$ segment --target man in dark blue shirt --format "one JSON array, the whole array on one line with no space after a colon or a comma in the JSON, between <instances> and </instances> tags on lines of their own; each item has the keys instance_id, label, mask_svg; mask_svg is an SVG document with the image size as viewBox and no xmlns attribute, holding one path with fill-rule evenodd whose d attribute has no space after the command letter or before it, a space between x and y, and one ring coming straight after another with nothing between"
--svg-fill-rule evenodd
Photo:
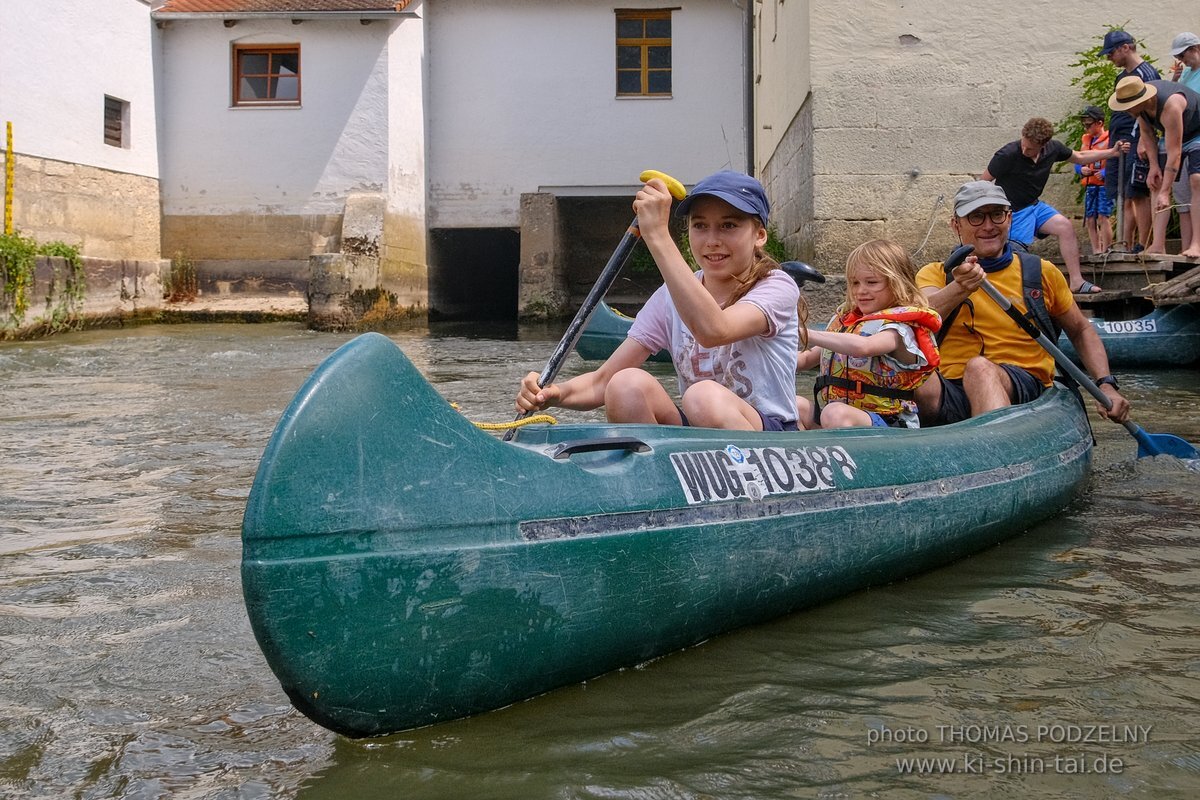
<instances>
[{"instance_id":1,"label":"man in dark blue shirt","mask_svg":"<svg viewBox=\"0 0 1200 800\"><path fill-rule=\"evenodd\" d=\"M1113 157L1106 166L1106 190L1114 201L1118 196L1118 183L1122 182L1124 229L1117 234L1128 248L1136 252L1149 245L1152 233L1152 215L1148 188L1143 180L1136 184L1132 182L1135 160L1140 161L1139 174L1148 175L1149 162L1138 159L1137 152L1138 129L1134 117L1122 111L1113 111L1109 122L1110 144L1115 145L1121 142L1129 142L1132 149L1125 160L1125 170L1123 174L1119 170L1119 160ZM1145 81L1161 79L1159 72L1139 55L1134 37L1124 30L1114 29L1105 35L1101 52L1120 70L1113 87L1124 77L1135 75Z\"/></svg>"}]
</instances>

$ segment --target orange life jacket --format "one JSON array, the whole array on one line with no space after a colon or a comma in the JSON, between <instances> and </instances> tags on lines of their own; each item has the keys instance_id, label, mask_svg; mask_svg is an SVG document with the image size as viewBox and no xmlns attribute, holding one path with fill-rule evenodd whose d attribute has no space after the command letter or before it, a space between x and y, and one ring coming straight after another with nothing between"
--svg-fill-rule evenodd
<instances>
[{"instance_id":1,"label":"orange life jacket","mask_svg":"<svg viewBox=\"0 0 1200 800\"><path fill-rule=\"evenodd\" d=\"M1081 151L1098 150L1105 150L1109 148L1109 134L1108 130L1102 130L1101 134L1094 137L1085 132L1081 139ZM1090 165L1094 171L1092 175L1085 177L1080 174L1080 181L1085 186L1104 186L1105 180L1102 171L1105 166L1104 161L1098 161ZM1076 165L1077 175L1080 170L1080 165Z\"/></svg>"},{"instance_id":2,"label":"orange life jacket","mask_svg":"<svg viewBox=\"0 0 1200 800\"><path fill-rule=\"evenodd\" d=\"M841 315L826 329L832 332L857 333L867 321L884 320L908 324L914 332L917 345L926 363L909 369L894 369L880 356L869 358L866 370L851 366L849 356L827 350L822 351L821 374L813 387L818 413L821 405L836 401L844 401L857 408L886 416L901 414L907 404L911 409L914 392L941 363L934 335L941 326L941 317L931 309L922 307L893 307L865 316L854 310Z\"/></svg>"}]
</instances>

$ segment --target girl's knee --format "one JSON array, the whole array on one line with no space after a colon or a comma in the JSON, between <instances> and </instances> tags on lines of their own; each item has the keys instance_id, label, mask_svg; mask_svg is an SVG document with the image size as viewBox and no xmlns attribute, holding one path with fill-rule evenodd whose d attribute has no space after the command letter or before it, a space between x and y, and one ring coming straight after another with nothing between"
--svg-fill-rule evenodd
<instances>
[{"instance_id":1,"label":"girl's knee","mask_svg":"<svg viewBox=\"0 0 1200 800\"><path fill-rule=\"evenodd\" d=\"M821 413L821 427L829 429L851 427L865 427L871 425L871 419L866 412L842 402L835 402L823 407Z\"/></svg>"},{"instance_id":2,"label":"girl's knee","mask_svg":"<svg viewBox=\"0 0 1200 800\"><path fill-rule=\"evenodd\" d=\"M637 368L627 368L619 371L610 378L605 390L605 405L631 394L644 394L649 383L657 383L656 379L643 369Z\"/></svg>"},{"instance_id":3,"label":"girl's knee","mask_svg":"<svg viewBox=\"0 0 1200 800\"><path fill-rule=\"evenodd\" d=\"M728 394L728 390L724 387L711 380L702 380L689 387L683 394L681 401L684 411L690 418L693 414L702 415L716 403L721 402L723 396Z\"/></svg>"}]
</instances>

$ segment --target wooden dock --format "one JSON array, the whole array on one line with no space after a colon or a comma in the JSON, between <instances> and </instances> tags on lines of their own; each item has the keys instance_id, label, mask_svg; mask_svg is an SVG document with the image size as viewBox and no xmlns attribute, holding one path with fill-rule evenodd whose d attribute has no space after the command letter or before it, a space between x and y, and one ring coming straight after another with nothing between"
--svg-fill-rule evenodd
<instances>
[{"instance_id":1,"label":"wooden dock","mask_svg":"<svg viewBox=\"0 0 1200 800\"><path fill-rule=\"evenodd\" d=\"M1077 302L1084 306L1124 301L1148 300L1156 306L1200 302L1200 261L1170 254L1110 253L1081 257L1081 269L1085 278L1105 288L1099 293L1075 295Z\"/></svg>"}]
</instances>

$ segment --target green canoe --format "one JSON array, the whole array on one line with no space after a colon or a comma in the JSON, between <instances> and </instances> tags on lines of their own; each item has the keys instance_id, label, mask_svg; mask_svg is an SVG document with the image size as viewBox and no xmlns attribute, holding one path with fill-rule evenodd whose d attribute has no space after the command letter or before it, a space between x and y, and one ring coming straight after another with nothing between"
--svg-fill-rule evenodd
<instances>
[{"instance_id":1,"label":"green canoe","mask_svg":"<svg viewBox=\"0 0 1200 800\"><path fill-rule=\"evenodd\" d=\"M1038 401L944 428L915 431L864 429L771 434L635 425L579 424L523 427L511 443L480 431L448 405L389 338L367 333L342 347L313 373L286 411L263 455L244 516L242 578L248 615L265 657L295 706L319 724L351 737L378 735L486 711L700 642L713 635L943 564L1012 536L1062 509L1087 480L1093 437L1077 398L1055 388Z\"/></svg>"}]
</instances>

